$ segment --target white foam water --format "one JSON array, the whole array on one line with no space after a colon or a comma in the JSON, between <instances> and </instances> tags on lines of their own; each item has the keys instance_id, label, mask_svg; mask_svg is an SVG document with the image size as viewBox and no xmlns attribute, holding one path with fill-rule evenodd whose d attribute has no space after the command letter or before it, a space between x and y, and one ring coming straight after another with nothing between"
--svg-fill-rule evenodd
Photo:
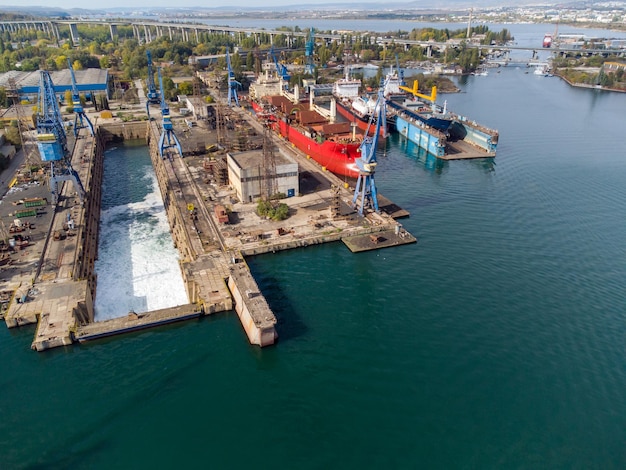
<instances>
[{"instance_id":1,"label":"white foam water","mask_svg":"<svg viewBox=\"0 0 626 470\"><path fill-rule=\"evenodd\" d=\"M188 300L178 262L179 258L171 237L164 207L152 167L147 165L145 178L149 180L151 190L142 201L119 205L102 211L100 221L100 233L98 259L95 265L95 271L98 276L95 305L95 320L100 321L125 316L131 311L138 313L187 304Z\"/></svg>"}]
</instances>

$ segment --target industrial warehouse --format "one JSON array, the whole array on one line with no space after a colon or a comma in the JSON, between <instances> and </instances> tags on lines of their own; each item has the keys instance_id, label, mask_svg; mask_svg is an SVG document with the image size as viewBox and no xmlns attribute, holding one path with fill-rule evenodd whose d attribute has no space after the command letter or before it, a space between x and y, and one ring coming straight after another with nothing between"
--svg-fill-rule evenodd
<instances>
[{"instance_id":1,"label":"industrial warehouse","mask_svg":"<svg viewBox=\"0 0 626 470\"><path fill-rule=\"evenodd\" d=\"M19 71L10 71L0 74L0 87L10 90L18 90L20 101L32 102L36 102L40 87L40 71L27 72ZM89 68L84 70L78 70L74 71L77 91L88 96L90 95L103 94L110 100L113 88L113 84L106 69ZM63 102L66 91L72 91L73 87L71 74L69 69L49 72L54 87L54 91L61 102Z\"/></svg>"}]
</instances>

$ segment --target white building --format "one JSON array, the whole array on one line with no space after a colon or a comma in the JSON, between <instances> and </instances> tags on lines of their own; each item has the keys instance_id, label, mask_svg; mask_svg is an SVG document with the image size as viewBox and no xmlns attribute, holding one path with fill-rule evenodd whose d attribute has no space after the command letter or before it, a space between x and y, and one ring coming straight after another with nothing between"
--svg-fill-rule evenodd
<instances>
[{"instance_id":1,"label":"white building","mask_svg":"<svg viewBox=\"0 0 626 470\"><path fill-rule=\"evenodd\" d=\"M228 174L229 182L236 191L238 199L244 203L254 202L260 198L264 187L265 168L263 162L263 150L252 150L243 152L227 154ZM274 151L274 159L276 171L276 175L273 186L276 193L282 193L289 197L299 195L299 187L298 164L286 155L278 151Z\"/></svg>"}]
</instances>

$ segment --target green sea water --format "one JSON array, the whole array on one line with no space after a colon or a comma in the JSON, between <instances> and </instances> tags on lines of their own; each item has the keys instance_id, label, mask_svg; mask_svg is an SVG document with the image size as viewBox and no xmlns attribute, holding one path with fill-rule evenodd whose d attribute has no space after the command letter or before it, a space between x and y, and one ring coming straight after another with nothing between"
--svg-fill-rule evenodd
<instances>
[{"instance_id":1,"label":"green sea water","mask_svg":"<svg viewBox=\"0 0 626 470\"><path fill-rule=\"evenodd\" d=\"M429 160L396 136L380 156L376 178L379 191L412 214L402 224L418 238L418 244L352 255L342 243L303 248L249 259L251 268L278 319L279 344L262 350L249 345L236 315L230 313L104 341L37 354L29 349L34 329L0 330L0 450L0 468L412 468L624 468L626 464L626 204L626 96L571 88L558 79L534 76L519 68L461 81L462 93L442 96L451 108L501 132L496 160L440 162Z\"/></svg>"}]
</instances>

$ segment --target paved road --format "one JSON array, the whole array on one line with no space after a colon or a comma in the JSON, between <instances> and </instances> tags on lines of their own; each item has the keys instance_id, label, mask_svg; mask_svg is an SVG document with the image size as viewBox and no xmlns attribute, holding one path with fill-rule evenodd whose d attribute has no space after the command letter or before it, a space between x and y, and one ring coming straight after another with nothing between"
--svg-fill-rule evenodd
<instances>
[{"instance_id":1,"label":"paved road","mask_svg":"<svg viewBox=\"0 0 626 470\"><path fill-rule=\"evenodd\" d=\"M4 170L0 174L0 198L4 197L4 196L8 190L8 186L15 174L17 170L22 164L25 158L23 148L21 148L10 161L9 167Z\"/></svg>"}]
</instances>

